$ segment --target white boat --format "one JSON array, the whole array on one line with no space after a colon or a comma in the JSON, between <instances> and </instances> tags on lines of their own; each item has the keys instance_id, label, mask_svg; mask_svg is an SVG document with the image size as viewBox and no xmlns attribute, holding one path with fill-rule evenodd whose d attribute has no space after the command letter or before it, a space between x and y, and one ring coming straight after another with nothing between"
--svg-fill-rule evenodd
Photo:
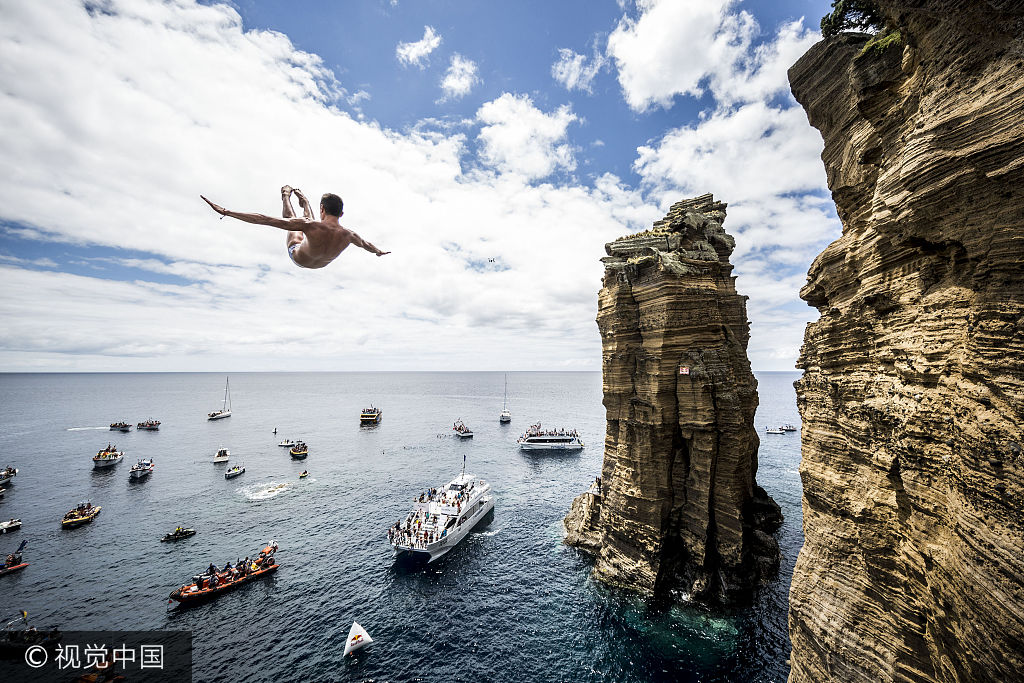
<instances>
[{"instance_id":1,"label":"white boat","mask_svg":"<svg viewBox=\"0 0 1024 683\"><path fill-rule=\"evenodd\" d=\"M782 428L778 427L774 428L766 426L766 434L783 434L786 432Z\"/></svg>"},{"instance_id":2,"label":"white boat","mask_svg":"<svg viewBox=\"0 0 1024 683\"><path fill-rule=\"evenodd\" d=\"M152 473L155 467L153 458L140 460L130 468L130 478L141 478Z\"/></svg>"},{"instance_id":3,"label":"white boat","mask_svg":"<svg viewBox=\"0 0 1024 683\"><path fill-rule=\"evenodd\" d=\"M212 462L217 463L227 462L230 457L230 451L226 448L221 448L220 447L213 458Z\"/></svg>"},{"instance_id":4,"label":"white boat","mask_svg":"<svg viewBox=\"0 0 1024 683\"><path fill-rule=\"evenodd\" d=\"M797 427L791 424L787 423L779 427L785 432L794 432L799 431Z\"/></svg>"},{"instance_id":5,"label":"white boat","mask_svg":"<svg viewBox=\"0 0 1024 683\"><path fill-rule=\"evenodd\" d=\"M221 410L208 413L208 420L216 420L226 418L231 416L231 407L229 385L229 378L226 378L225 394Z\"/></svg>"},{"instance_id":6,"label":"white boat","mask_svg":"<svg viewBox=\"0 0 1024 683\"><path fill-rule=\"evenodd\" d=\"M283 447L290 448L296 445L296 442L292 440L284 440L278 444L279 447Z\"/></svg>"},{"instance_id":7,"label":"white boat","mask_svg":"<svg viewBox=\"0 0 1024 683\"><path fill-rule=\"evenodd\" d=\"M585 445L576 430L557 429L547 430L542 428L541 424L537 423L529 427L525 434L517 440L521 450L539 450L572 451L584 449Z\"/></svg>"},{"instance_id":8,"label":"white boat","mask_svg":"<svg viewBox=\"0 0 1024 683\"><path fill-rule=\"evenodd\" d=\"M453 430L458 438L462 439L469 438L473 438L473 432L465 425L461 419L458 419L453 426Z\"/></svg>"},{"instance_id":9,"label":"white boat","mask_svg":"<svg viewBox=\"0 0 1024 683\"><path fill-rule=\"evenodd\" d=\"M225 479L231 479L240 475L244 473L245 469L244 465L237 465L230 468L224 473Z\"/></svg>"},{"instance_id":10,"label":"white boat","mask_svg":"<svg viewBox=\"0 0 1024 683\"><path fill-rule=\"evenodd\" d=\"M364 628L354 621L348 635L344 650L343 656L346 656L355 651L372 643L372 639Z\"/></svg>"},{"instance_id":11,"label":"white boat","mask_svg":"<svg viewBox=\"0 0 1024 683\"><path fill-rule=\"evenodd\" d=\"M503 408L500 414L499 418L499 422L503 424L511 423L511 414L507 407L507 373L505 376L505 386L503 404Z\"/></svg>"},{"instance_id":12,"label":"white boat","mask_svg":"<svg viewBox=\"0 0 1024 683\"><path fill-rule=\"evenodd\" d=\"M106 449L99 451L92 459L94 464L94 468L101 468L110 467L118 464L123 459L124 453L116 450L116 446L109 445Z\"/></svg>"},{"instance_id":13,"label":"white boat","mask_svg":"<svg viewBox=\"0 0 1024 683\"><path fill-rule=\"evenodd\" d=\"M413 508L405 518L388 529L388 537L397 557L407 557L434 562L455 547L494 507L494 498L489 484L464 472L444 486L420 495L415 501Z\"/></svg>"},{"instance_id":14,"label":"white boat","mask_svg":"<svg viewBox=\"0 0 1024 683\"><path fill-rule=\"evenodd\" d=\"M7 484L12 483L12 478L16 476L19 470L11 466L9 466L0 471L0 486Z\"/></svg>"},{"instance_id":15,"label":"white boat","mask_svg":"<svg viewBox=\"0 0 1024 683\"><path fill-rule=\"evenodd\" d=\"M9 531L13 531L18 529L21 527L22 523L20 519L12 518L8 521L0 522L0 534L4 534Z\"/></svg>"}]
</instances>

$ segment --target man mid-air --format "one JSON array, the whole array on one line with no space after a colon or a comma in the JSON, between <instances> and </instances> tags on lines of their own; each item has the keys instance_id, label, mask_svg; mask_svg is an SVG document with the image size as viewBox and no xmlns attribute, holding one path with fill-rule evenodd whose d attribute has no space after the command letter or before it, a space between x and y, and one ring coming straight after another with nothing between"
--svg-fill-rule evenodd
<instances>
[{"instance_id":1,"label":"man mid-air","mask_svg":"<svg viewBox=\"0 0 1024 683\"><path fill-rule=\"evenodd\" d=\"M254 213L244 213L228 210L201 196L217 213L250 223L271 226L288 231L286 241L289 256L297 266L310 269L323 268L336 258L348 245L353 244L379 256L387 254L340 224L340 218L343 213L343 203L340 197L328 192L322 196L320 206L320 221L315 221L308 201L301 191L286 185L281 189L283 205L283 219ZM296 195L304 214L303 218L296 218L291 202L291 194Z\"/></svg>"}]
</instances>

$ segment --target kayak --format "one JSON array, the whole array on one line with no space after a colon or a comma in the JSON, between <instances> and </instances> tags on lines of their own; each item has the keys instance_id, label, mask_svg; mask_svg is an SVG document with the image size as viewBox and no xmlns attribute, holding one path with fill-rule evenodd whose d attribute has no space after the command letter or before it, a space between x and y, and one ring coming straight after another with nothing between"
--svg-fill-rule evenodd
<instances>
[{"instance_id":1,"label":"kayak","mask_svg":"<svg viewBox=\"0 0 1024 683\"><path fill-rule=\"evenodd\" d=\"M9 567L0 568L0 576L12 573L21 569L23 569L30 564L23 562L23 563Z\"/></svg>"},{"instance_id":2,"label":"kayak","mask_svg":"<svg viewBox=\"0 0 1024 683\"><path fill-rule=\"evenodd\" d=\"M249 573L243 576L239 576L233 580L228 580L229 576L225 573L218 574L218 586L199 589L195 583L186 585L174 591L169 595L169 599L184 604L193 604L216 597L221 594L248 582L276 571L280 565L275 563L269 567L265 567Z\"/></svg>"}]
</instances>

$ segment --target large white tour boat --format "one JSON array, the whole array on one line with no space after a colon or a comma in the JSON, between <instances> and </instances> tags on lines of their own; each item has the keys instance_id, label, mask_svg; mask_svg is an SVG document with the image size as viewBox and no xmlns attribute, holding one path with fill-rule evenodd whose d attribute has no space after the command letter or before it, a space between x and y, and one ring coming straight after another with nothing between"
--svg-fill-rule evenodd
<instances>
[{"instance_id":1,"label":"large white tour boat","mask_svg":"<svg viewBox=\"0 0 1024 683\"><path fill-rule=\"evenodd\" d=\"M416 498L413 508L406 517L389 528L388 537L397 557L406 557L434 562L455 547L494 507L494 497L488 483L464 472L442 488L429 490Z\"/></svg>"},{"instance_id":2,"label":"large white tour boat","mask_svg":"<svg viewBox=\"0 0 1024 683\"><path fill-rule=\"evenodd\" d=\"M582 450L585 445L576 430L556 429L544 430L539 422L530 426L527 431L517 442L522 450L550 450L565 451Z\"/></svg>"}]
</instances>

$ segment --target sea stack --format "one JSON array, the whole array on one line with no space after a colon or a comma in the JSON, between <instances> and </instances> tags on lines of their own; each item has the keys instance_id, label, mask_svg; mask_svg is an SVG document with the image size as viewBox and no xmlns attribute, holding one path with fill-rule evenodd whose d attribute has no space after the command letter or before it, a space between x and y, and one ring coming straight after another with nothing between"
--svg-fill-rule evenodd
<instances>
[{"instance_id":1,"label":"sea stack","mask_svg":"<svg viewBox=\"0 0 1024 683\"><path fill-rule=\"evenodd\" d=\"M709 194L674 204L666 217L644 232L606 244L605 271L597 318L603 345L603 387L607 421L601 482L576 498L566 519L567 543L595 554L594 577L607 583L662 595L678 590L699 601L737 602L747 599L753 589L773 576L779 565L779 547L772 534L782 523L780 508L756 483L758 437L752 421L757 404L756 384L746 353L749 331L744 296L737 295L729 257L736 243L722 228L727 206Z\"/></svg>"},{"instance_id":2,"label":"sea stack","mask_svg":"<svg viewBox=\"0 0 1024 683\"><path fill-rule=\"evenodd\" d=\"M823 162L844 232L814 261L801 296L821 313L806 329L796 393L802 418L803 545L796 566L790 593L791 682L1007 681L1024 679L1024 215L1024 11L1020 2L877 1L888 26L882 37L842 34L814 45L788 73L794 94L824 139Z\"/></svg>"}]
</instances>

